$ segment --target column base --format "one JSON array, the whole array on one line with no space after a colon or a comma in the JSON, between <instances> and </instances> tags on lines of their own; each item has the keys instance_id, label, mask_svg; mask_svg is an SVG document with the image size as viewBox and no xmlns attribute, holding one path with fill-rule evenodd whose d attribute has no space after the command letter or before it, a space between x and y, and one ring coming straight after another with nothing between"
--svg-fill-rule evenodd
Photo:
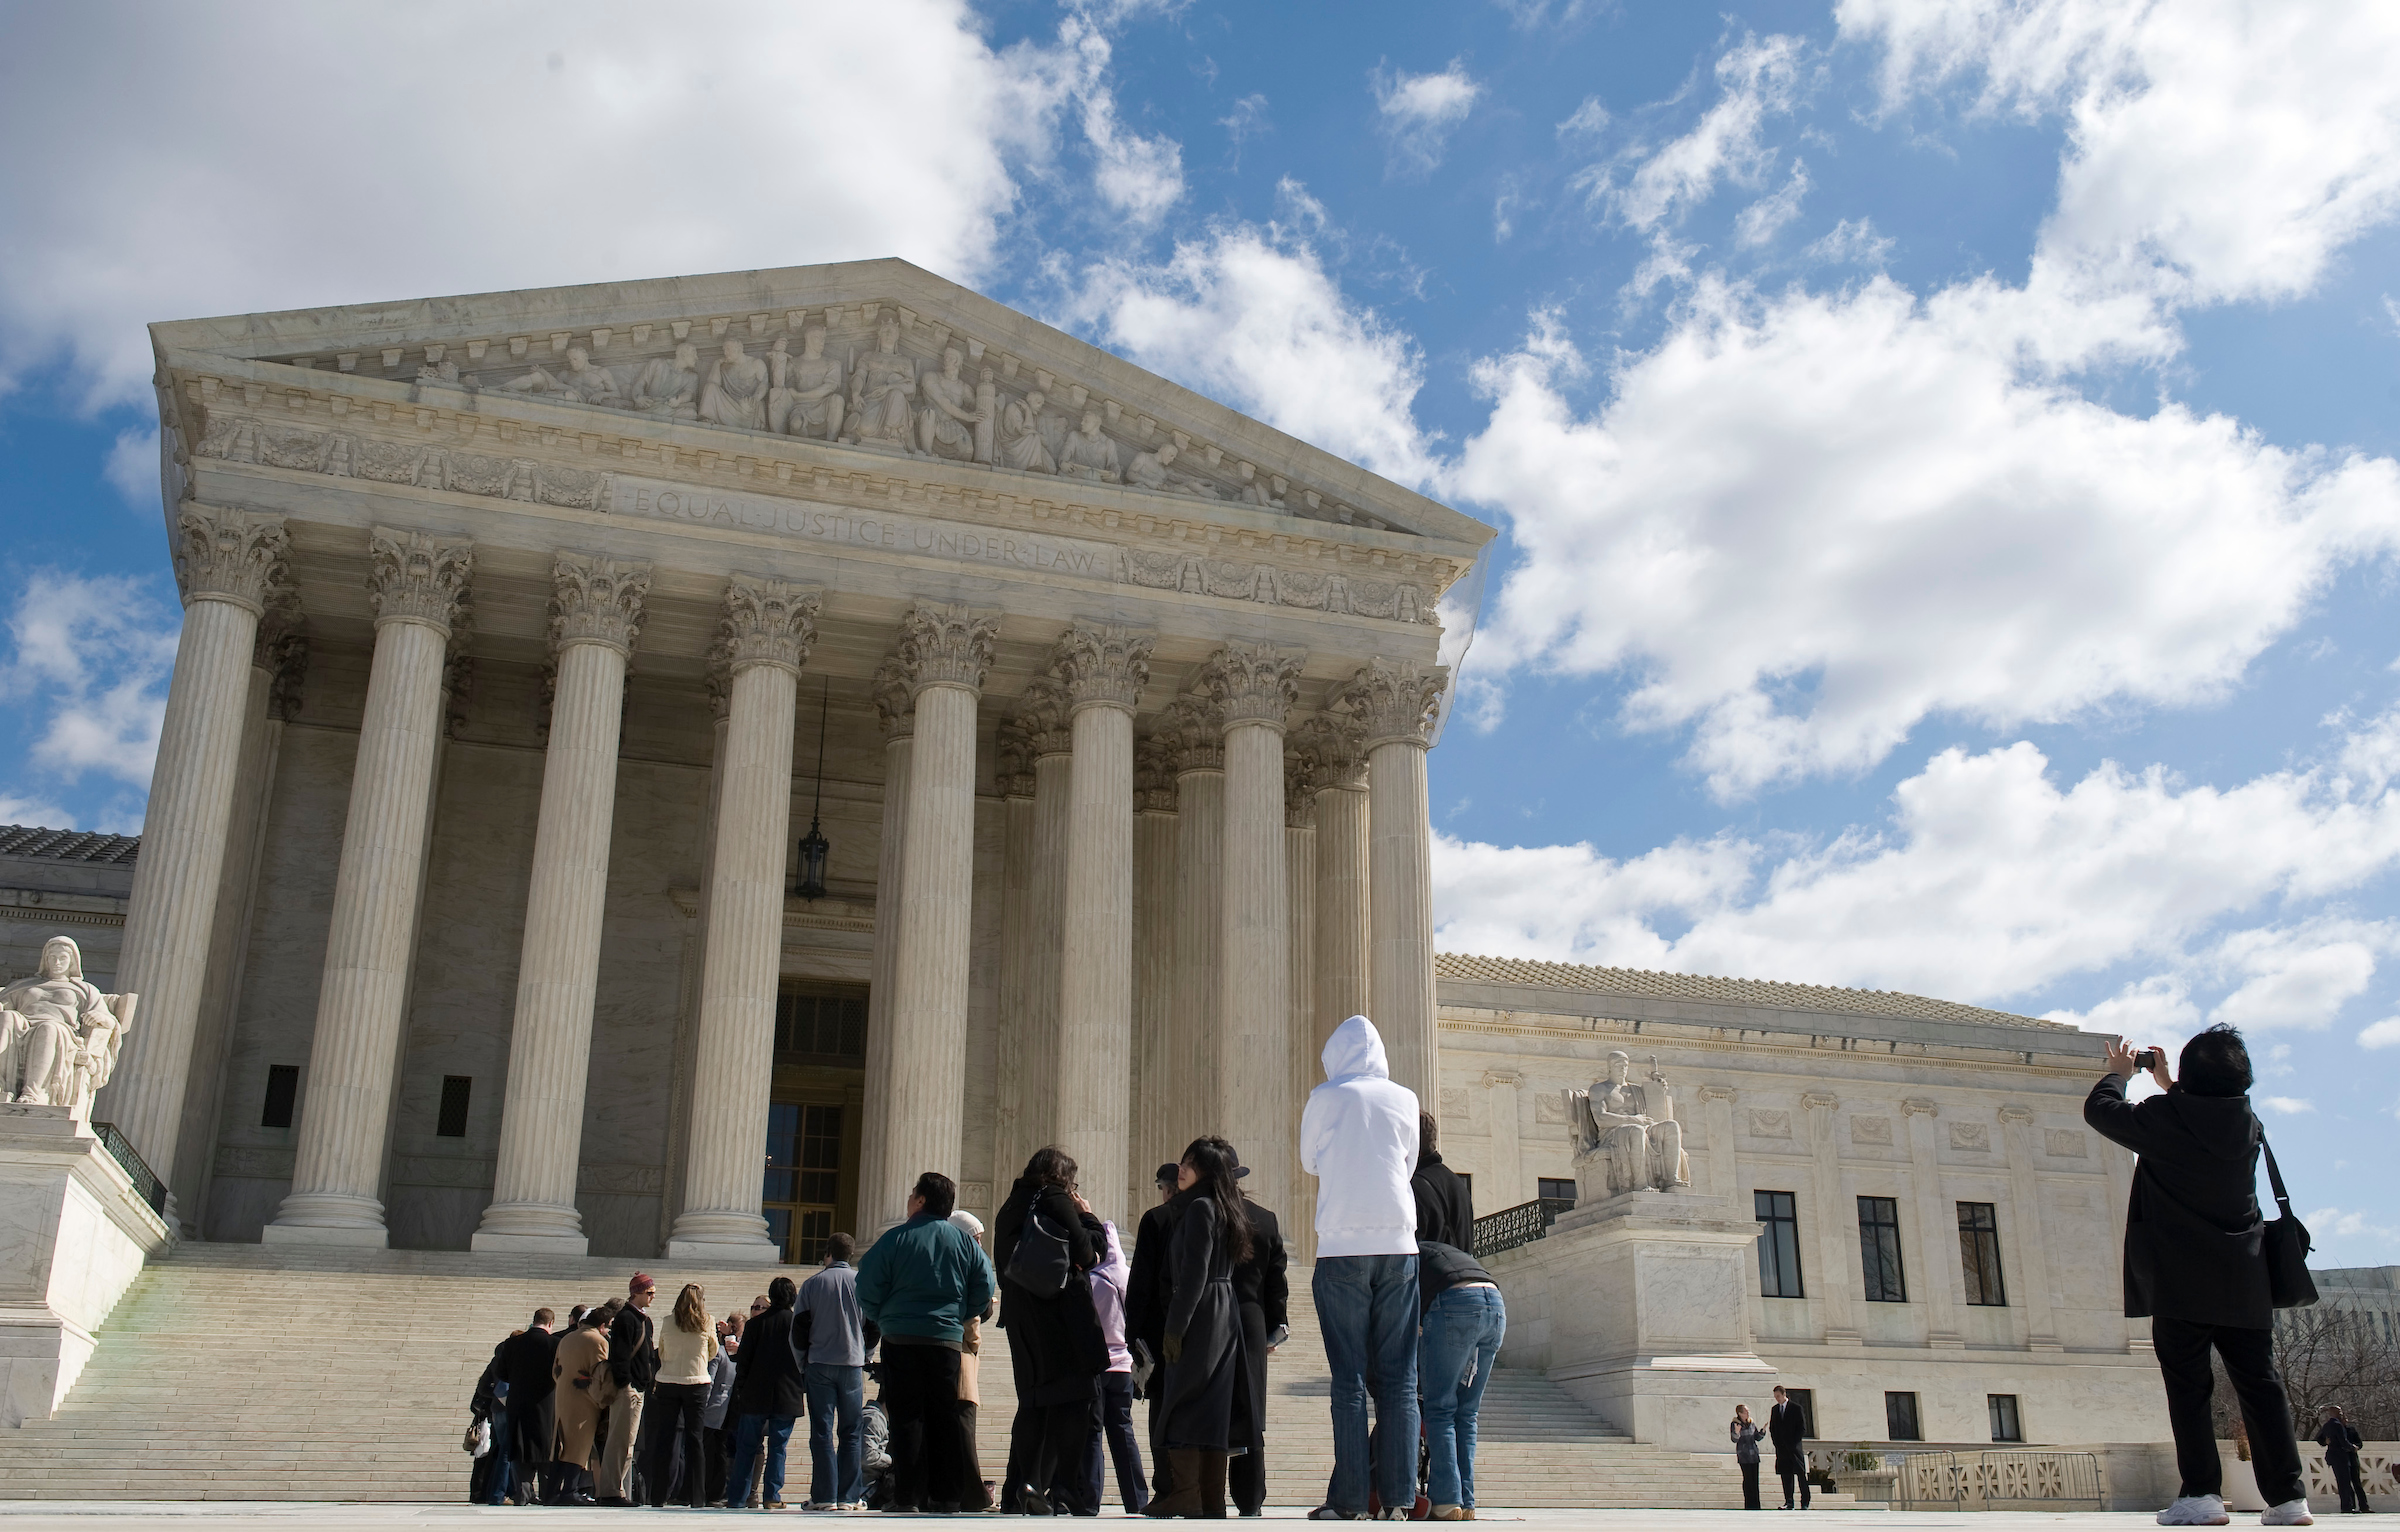
<instances>
[{"instance_id":1,"label":"column base","mask_svg":"<svg viewBox=\"0 0 2400 1532\"><path fill-rule=\"evenodd\" d=\"M528 1253L566 1255L583 1257L589 1254L587 1237L579 1234L531 1234L507 1233L478 1230L471 1236L470 1249L477 1253L512 1254Z\"/></svg>"},{"instance_id":2,"label":"column base","mask_svg":"<svg viewBox=\"0 0 2400 1532\"><path fill-rule=\"evenodd\" d=\"M778 1266L784 1264L782 1250L763 1240L753 1243L720 1242L671 1238L666 1245L666 1259L706 1266Z\"/></svg>"},{"instance_id":3,"label":"column base","mask_svg":"<svg viewBox=\"0 0 2400 1532\"><path fill-rule=\"evenodd\" d=\"M678 1216L667 1243L667 1259L726 1265L781 1265L783 1260L782 1250L766 1238L766 1221L756 1213L693 1210Z\"/></svg>"},{"instance_id":4,"label":"column base","mask_svg":"<svg viewBox=\"0 0 2400 1532\"><path fill-rule=\"evenodd\" d=\"M581 1227L580 1212L572 1205L532 1202L495 1202L487 1207L469 1245L473 1251L495 1253L535 1253L587 1256L589 1241Z\"/></svg>"},{"instance_id":5,"label":"column base","mask_svg":"<svg viewBox=\"0 0 2400 1532\"><path fill-rule=\"evenodd\" d=\"M388 1234L386 1230L271 1223L261 1229L261 1244L277 1246L328 1246L354 1248L388 1248Z\"/></svg>"},{"instance_id":6,"label":"column base","mask_svg":"<svg viewBox=\"0 0 2400 1532\"><path fill-rule=\"evenodd\" d=\"M261 1230L261 1244L331 1246L358 1248L389 1248L382 1203L374 1199L336 1193L295 1193L286 1197L275 1219Z\"/></svg>"}]
</instances>

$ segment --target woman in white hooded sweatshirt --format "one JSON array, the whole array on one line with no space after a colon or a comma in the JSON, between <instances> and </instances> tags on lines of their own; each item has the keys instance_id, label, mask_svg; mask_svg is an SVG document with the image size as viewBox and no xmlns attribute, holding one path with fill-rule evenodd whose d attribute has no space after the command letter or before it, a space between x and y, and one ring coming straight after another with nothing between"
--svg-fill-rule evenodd
<instances>
[{"instance_id":1,"label":"woman in white hooded sweatshirt","mask_svg":"<svg viewBox=\"0 0 2400 1532\"><path fill-rule=\"evenodd\" d=\"M1328 1079L1311 1092L1301 1126L1301 1167L1319 1179L1315 1217L1318 1253L1311 1287L1333 1379L1330 1401L1336 1463L1326 1502L1311 1519L1365 1519L1369 1510L1368 1376L1376 1379L1376 1415L1381 1439L1406 1446L1375 1464L1374 1487L1386 1518L1405 1519L1416 1497L1418 1283L1415 1203L1411 1183L1417 1159L1419 1102L1413 1091L1390 1080L1386 1052L1373 1024L1364 1015L1350 1017L1333 1032L1320 1055Z\"/></svg>"}]
</instances>

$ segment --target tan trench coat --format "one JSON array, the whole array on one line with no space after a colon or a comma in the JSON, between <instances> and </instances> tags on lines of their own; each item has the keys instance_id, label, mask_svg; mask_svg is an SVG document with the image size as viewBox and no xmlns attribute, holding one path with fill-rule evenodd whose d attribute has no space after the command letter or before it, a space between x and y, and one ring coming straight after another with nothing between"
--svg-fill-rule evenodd
<instances>
[{"instance_id":1,"label":"tan trench coat","mask_svg":"<svg viewBox=\"0 0 2400 1532\"><path fill-rule=\"evenodd\" d=\"M600 1415L614 1397L615 1384L606 1364L608 1353L606 1332L592 1328L577 1329L559 1342L554 1361L554 1459L589 1469L595 1446L595 1430ZM576 1387L577 1378L588 1379L586 1386Z\"/></svg>"}]
</instances>

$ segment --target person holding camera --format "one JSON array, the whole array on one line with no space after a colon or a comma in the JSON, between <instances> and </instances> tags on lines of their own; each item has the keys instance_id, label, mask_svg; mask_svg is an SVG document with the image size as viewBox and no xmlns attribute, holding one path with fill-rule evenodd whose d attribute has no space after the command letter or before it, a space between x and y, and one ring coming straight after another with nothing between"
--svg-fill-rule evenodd
<instances>
[{"instance_id":1,"label":"person holding camera","mask_svg":"<svg viewBox=\"0 0 2400 1532\"><path fill-rule=\"evenodd\" d=\"M2246 1423L2266 1526L2312 1525L2288 1398L2273 1359L2271 1282L2263 1249L2264 1221L2254 1186L2263 1133L2246 1097L2254 1075L2239 1031L2221 1023L2192 1038L2181 1051L2177 1078L2168 1074L2162 1049L2137 1050L2121 1039L2109 1043L2105 1073L2087 1098L2084 1119L2094 1131L2138 1155L2128 1203L2123 1268L2126 1316L2150 1318L2182 1483L2177 1498L2156 1517L2161 1526L2227 1525L2221 1490L2221 1466L2211 1415L2211 1348L2224 1363ZM2147 1068L2164 1094L2130 1103L2125 1087L2137 1068Z\"/></svg>"}]
</instances>

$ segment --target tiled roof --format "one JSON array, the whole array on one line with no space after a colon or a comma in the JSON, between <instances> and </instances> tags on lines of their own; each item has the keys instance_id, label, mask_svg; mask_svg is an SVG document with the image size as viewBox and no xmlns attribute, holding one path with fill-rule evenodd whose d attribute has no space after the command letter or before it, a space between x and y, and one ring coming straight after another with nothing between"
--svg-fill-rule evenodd
<instances>
[{"instance_id":1,"label":"tiled roof","mask_svg":"<svg viewBox=\"0 0 2400 1532\"><path fill-rule=\"evenodd\" d=\"M137 859L141 837L13 825L0 826L0 855L111 865L132 865Z\"/></svg>"},{"instance_id":2,"label":"tiled roof","mask_svg":"<svg viewBox=\"0 0 2400 1532\"><path fill-rule=\"evenodd\" d=\"M1690 1000L1871 1016L2071 1030L2060 1023L1903 993L1760 980L1740 979L1444 953L1436 957L1436 978L1645 998Z\"/></svg>"}]
</instances>

